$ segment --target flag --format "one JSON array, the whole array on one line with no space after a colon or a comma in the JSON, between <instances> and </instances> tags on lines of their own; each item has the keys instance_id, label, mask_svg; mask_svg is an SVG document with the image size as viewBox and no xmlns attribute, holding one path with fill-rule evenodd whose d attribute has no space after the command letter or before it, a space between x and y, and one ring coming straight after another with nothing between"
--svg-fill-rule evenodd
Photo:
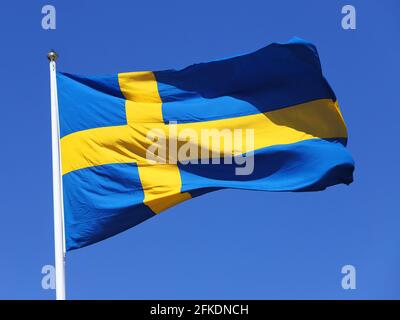
<instances>
[{"instance_id":1,"label":"flag","mask_svg":"<svg viewBox=\"0 0 400 320\"><path fill-rule=\"evenodd\" d=\"M119 73L111 76L81 76L65 73L57 73L66 249L72 250L100 241L134 226L176 204L212 191L227 188L273 191L317 191L336 184L350 184L353 180L354 161L346 148L347 130L335 95L322 73L316 46L296 38L284 44L274 43L252 53L210 62L195 64L180 70L172 70Z\"/></svg>"}]
</instances>

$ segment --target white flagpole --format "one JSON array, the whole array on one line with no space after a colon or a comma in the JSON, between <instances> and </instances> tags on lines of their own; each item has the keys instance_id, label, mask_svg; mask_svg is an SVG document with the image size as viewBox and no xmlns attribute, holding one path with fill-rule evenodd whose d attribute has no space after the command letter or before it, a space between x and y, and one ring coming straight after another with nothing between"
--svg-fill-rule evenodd
<instances>
[{"instance_id":1,"label":"white flagpole","mask_svg":"<svg viewBox=\"0 0 400 320\"><path fill-rule=\"evenodd\" d=\"M57 52L51 51L47 54L50 64L50 74L51 96L51 118L52 140L52 162L53 184L54 228L55 261L56 299L59 300L66 300L65 287L65 250L64 227L63 200L62 180L61 173L60 140L59 120L58 109L57 85L56 78L56 61L58 57Z\"/></svg>"}]
</instances>

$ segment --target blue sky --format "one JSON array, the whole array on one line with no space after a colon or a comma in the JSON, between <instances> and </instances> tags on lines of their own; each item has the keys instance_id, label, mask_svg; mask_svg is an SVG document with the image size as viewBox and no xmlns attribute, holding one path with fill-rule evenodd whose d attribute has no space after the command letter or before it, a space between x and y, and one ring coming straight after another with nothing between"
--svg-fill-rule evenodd
<instances>
[{"instance_id":1,"label":"blue sky","mask_svg":"<svg viewBox=\"0 0 400 320\"><path fill-rule=\"evenodd\" d=\"M325 74L337 94L349 131L349 148L356 162L355 182L349 186L337 186L318 193L273 193L230 190L219 191L185 202L138 226L103 242L69 253L67 257L67 296L72 299L276 299L315 299L400 298L400 250L399 173L398 126L400 113L397 96L400 68L398 60L400 24L400 4L396 0L304 1L285 0L273 1L210 1L61 1L17 1L0 3L2 18L0 22L1 100L0 215L0 299L54 299L55 292L41 288L41 267L54 261L53 238L49 78L46 54L53 47L59 52L58 70L89 75L145 70L161 70L248 52L275 41L283 42L296 35L317 45ZM57 9L57 29L49 32L41 28L41 7L52 3ZM357 30L341 29L341 7L346 4L353 4L357 11ZM353 264L357 271L357 290L343 290L341 286L341 266Z\"/></svg>"}]
</instances>

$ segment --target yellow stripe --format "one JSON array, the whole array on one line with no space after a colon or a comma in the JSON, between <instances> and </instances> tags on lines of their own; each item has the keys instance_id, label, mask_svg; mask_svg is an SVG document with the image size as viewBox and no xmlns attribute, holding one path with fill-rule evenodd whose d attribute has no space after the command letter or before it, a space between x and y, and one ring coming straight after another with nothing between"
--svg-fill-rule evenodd
<instances>
[{"instance_id":1,"label":"yellow stripe","mask_svg":"<svg viewBox=\"0 0 400 320\"><path fill-rule=\"evenodd\" d=\"M128 73L120 73L118 77L120 88L126 99L126 114L127 122L132 124L135 123L163 123L162 112L162 101L159 95L157 84L154 74L151 72L132 72Z\"/></svg>"},{"instance_id":2,"label":"yellow stripe","mask_svg":"<svg viewBox=\"0 0 400 320\"><path fill-rule=\"evenodd\" d=\"M123 94L127 100L146 103L162 103L158 92L158 88L156 80L153 72L149 71L145 71L143 72L139 72L119 73L118 78L120 89Z\"/></svg>"},{"instance_id":3,"label":"yellow stripe","mask_svg":"<svg viewBox=\"0 0 400 320\"><path fill-rule=\"evenodd\" d=\"M149 141L145 138L149 130L155 127L165 130L162 114L162 102L158 90L156 79L152 72L132 72L130 73L120 73L118 77L120 88L126 99L125 108L129 132L121 132L119 140L123 145L126 141L128 148L124 154L129 155L137 162L139 174L144 193L144 203L151 208L153 212L158 213L178 203L191 198L190 193L181 193L181 180L178 165L164 165L150 164L145 160L146 151ZM129 143L134 140L131 149ZM105 157L112 156L109 152ZM129 134L134 133L134 138Z\"/></svg>"},{"instance_id":4,"label":"yellow stripe","mask_svg":"<svg viewBox=\"0 0 400 320\"><path fill-rule=\"evenodd\" d=\"M153 212L158 213L185 200L192 198L188 192L180 193L181 187L181 181L179 169L176 164L165 164L157 165L143 164L139 166L139 175L143 188L145 197L144 199L144 203L151 208Z\"/></svg>"},{"instance_id":5,"label":"yellow stripe","mask_svg":"<svg viewBox=\"0 0 400 320\"><path fill-rule=\"evenodd\" d=\"M254 129L254 148L246 151L255 150L273 145L294 143L314 138L336 138L347 137L347 133L345 124L338 110L337 103L329 99L322 99L306 103L269 112L233 118L203 122L190 123L177 125L179 132L185 129L196 130L197 136L201 136L201 130L208 129L216 129L220 131L224 129L234 130L235 129L242 129L242 141L245 141L245 129ZM232 153L234 150L225 150L221 144L221 155ZM201 141L200 148L205 148L204 141Z\"/></svg>"},{"instance_id":6,"label":"yellow stripe","mask_svg":"<svg viewBox=\"0 0 400 320\"><path fill-rule=\"evenodd\" d=\"M185 129L195 130L199 137L201 129L253 129L255 137L254 150L278 144L288 144L314 138L336 138L347 137L346 127L338 110L336 103L330 100L324 99L266 113L221 120L176 125L178 134ZM105 127L79 131L61 138L63 174L79 169L103 164L133 162L146 163L146 150L152 142L145 137L151 129L157 128L163 131L167 136L169 125L145 123L136 123L133 125Z\"/></svg>"},{"instance_id":7,"label":"yellow stripe","mask_svg":"<svg viewBox=\"0 0 400 320\"><path fill-rule=\"evenodd\" d=\"M94 166L116 163L127 163L138 162L141 156L146 156L141 152L142 148L138 145L137 138L138 134L128 126L111 126L79 131L65 136L61 139L62 165L63 175L72 171Z\"/></svg>"}]
</instances>

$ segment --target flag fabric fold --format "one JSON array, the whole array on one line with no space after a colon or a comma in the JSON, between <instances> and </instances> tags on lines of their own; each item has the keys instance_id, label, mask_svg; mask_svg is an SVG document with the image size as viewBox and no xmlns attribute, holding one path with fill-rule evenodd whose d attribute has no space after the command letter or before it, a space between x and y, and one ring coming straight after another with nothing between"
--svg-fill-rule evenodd
<instances>
[{"instance_id":1,"label":"flag fabric fold","mask_svg":"<svg viewBox=\"0 0 400 320\"><path fill-rule=\"evenodd\" d=\"M350 184L353 180L354 161L346 148L347 130L335 95L322 73L319 57L315 46L297 38L285 44L272 44L252 53L216 61L196 64L180 70L132 72L100 77L85 77L64 73L57 73L60 128L65 228L67 250L79 248L99 241L121 232L185 200L213 191L226 188L273 191L317 191L339 183ZM149 155L154 157L150 162Z\"/></svg>"}]
</instances>

